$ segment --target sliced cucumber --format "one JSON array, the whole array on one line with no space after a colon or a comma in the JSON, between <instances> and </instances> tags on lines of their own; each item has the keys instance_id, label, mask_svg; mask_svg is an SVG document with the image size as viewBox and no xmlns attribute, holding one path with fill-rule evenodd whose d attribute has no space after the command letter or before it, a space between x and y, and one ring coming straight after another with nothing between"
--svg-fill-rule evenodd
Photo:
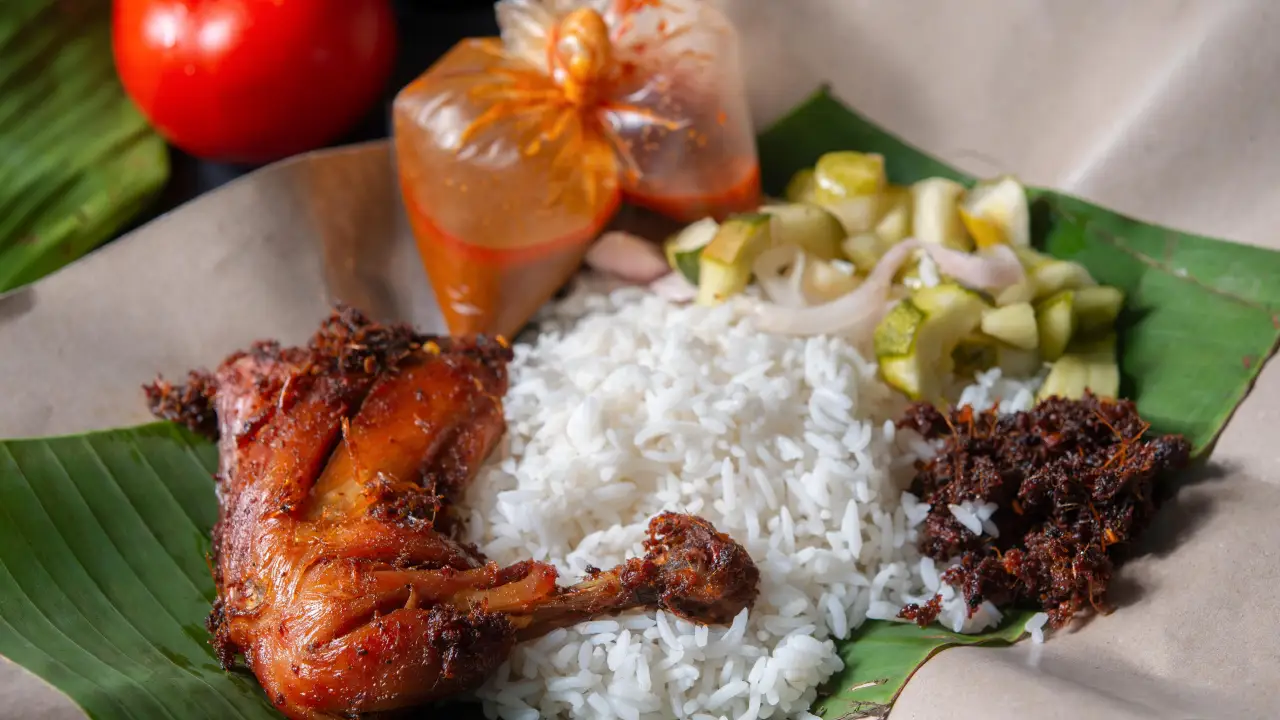
<instances>
[{"instance_id":1,"label":"sliced cucumber","mask_svg":"<svg viewBox=\"0 0 1280 720\"><path fill-rule=\"evenodd\" d=\"M1116 358L1116 347L1117 339L1114 332L1090 338L1075 338L1068 347L1068 353L1094 359L1105 359L1110 360Z\"/></svg>"},{"instance_id":2,"label":"sliced cucumber","mask_svg":"<svg viewBox=\"0 0 1280 720\"><path fill-rule=\"evenodd\" d=\"M1120 374L1115 352L1115 335L1110 335L1090 341L1073 343L1070 351L1055 362L1037 396L1041 400L1055 396L1071 399L1079 399L1087 389L1102 398L1115 398L1119 396Z\"/></svg>"},{"instance_id":3,"label":"sliced cucumber","mask_svg":"<svg viewBox=\"0 0 1280 720\"><path fill-rule=\"evenodd\" d=\"M987 310L984 314L981 323L982 332L1017 348L1028 350L1035 349L1039 343L1036 314L1035 310L1030 303L1023 302Z\"/></svg>"},{"instance_id":4,"label":"sliced cucumber","mask_svg":"<svg viewBox=\"0 0 1280 720\"><path fill-rule=\"evenodd\" d=\"M887 383L912 399L941 400L942 391L955 369L954 353L957 347L977 329L987 305L977 294L953 283L946 283L930 288L922 288L897 306L876 328L875 345L882 374Z\"/></svg>"},{"instance_id":5,"label":"sliced cucumber","mask_svg":"<svg viewBox=\"0 0 1280 720\"><path fill-rule=\"evenodd\" d=\"M1025 280L1009 286L998 293L995 299L995 304L1002 307L1022 303L1029 303L1035 299L1035 293L1034 288L1029 281Z\"/></svg>"},{"instance_id":6,"label":"sliced cucumber","mask_svg":"<svg viewBox=\"0 0 1280 720\"><path fill-rule=\"evenodd\" d=\"M1077 333L1084 337L1092 337L1112 332L1117 318L1123 306L1124 300L1124 293L1117 288L1106 286L1093 286L1076 289L1073 306L1076 317Z\"/></svg>"},{"instance_id":7,"label":"sliced cucumber","mask_svg":"<svg viewBox=\"0 0 1280 720\"><path fill-rule=\"evenodd\" d=\"M717 305L729 297L742 292L750 281L752 265L759 254L771 246L771 216L757 213L731 217L722 224L712 240L703 250L700 257L699 286L697 302L704 305Z\"/></svg>"},{"instance_id":8,"label":"sliced cucumber","mask_svg":"<svg viewBox=\"0 0 1280 720\"><path fill-rule=\"evenodd\" d=\"M1029 272L1047 263L1057 261L1053 257L1039 252L1029 247L1013 246L1012 248L1015 254L1025 269Z\"/></svg>"},{"instance_id":9,"label":"sliced cucumber","mask_svg":"<svg viewBox=\"0 0 1280 720\"><path fill-rule=\"evenodd\" d=\"M1107 362L1096 361L1090 363L1089 378L1089 384L1088 389L1101 398L1114 399L1119 397L1120 373L1117 362L1112 360Z\"/></svg>"},{"instance_id":10,"label":"sliced cucumber","mask_svg":"<svg viewBox=\"0 0 1280 720\"><path fill-rule=\"evenodd\" d=\"M1036 319L1039 335L1039 347L1041 355L1045 360L1053 362L1063 356L1071 340L1075 330L1075 316L1073 306L1074 291L1064 290L1040 303L1036 308Z\"/></svg>"},{"instance_id":11,"label":"sliced cucumber","mask_svg":"<svg viewBox=\"0 0 1280 720\"><path fill-rule=\"evenodd\" d=\"M894 357L908 355L914 346L917 331L926 318L926 314L908 299L896 304L879 323L874 333L874 351L877 357Z\"/></svg>"},{"instance_id":12,"label":"sliced cucumber","mask_svg":"<svg viewBox=\"0 0 1280 720\"><path fill-rule=\"evenodd\" d=\"M911 189L913 210L912 225L915 237L921 241L959 250L968 251L974 249L973 241L968 234L960 217L958 204L965 191L964 185L949 179L937 177L916 182Z\"/></svg>"},{"instance_id":13,"label":"sliced cucumber","mask_svg":"<svg viewBox=\"0 0 1280 720\"><path fill-rule=\"evenodd\" d=\"M887 183L883 156L849 151L828 152L819 158L814 168L814 196L817 201L824 204L835 203L854 197L878 194Z\"/></svg>"},{"instance_id":14,"label":"sliced cucumber","mask_svg":"<svg viewBox=\"0 0 1280 720\"><path fill-rule=\"evenodd\" d=\"M1022 265L1027 275L1024 280L1008 287L999 292L995 299L997 305L1002 306L1025 302L1033 302L1036 298L1036 289L1032 281L1031 273L1038 268L1050 262L1057 262L1053 258L1038 252L1028 247L1011 246L1014 253Z\"/></svg>"},{"instance_id":15,"label":"sliced cucumber","mask_svg":"<svg viewBox=\"0 0 1280 720\"><path fill-rule=\"evenodd\" d=\"M824 203L822 206L831 212L840 222L844 230L844 235L850 235L869 232L873 231L882 215L886 200L885 196L881 194L870 194L843 199L836 202Z\"/></svg>"},{"instance_id":16,"label":"sliced cucumber","mask_svg":"<svg viewBox=\"0 0 1280 720\"><path fill-rule=\"evenodd\" d=\"M913 303L927 313L948 311L955 307L987 309L988 305L979 293L954 282L945 282L928 288L922 288L911 295ZM981 311L975 325L981 320Z\"/></svg>"},{"instance_id":17,"label":"sliced cucumber","mask_svg":"<svg viewBox=\"0 0 1280 720\"><path fill-rule=\"evenodd\" d=\"M691 224L668 239L664 245L664 250L669 266L682 275L691 283L696 285L699 281L700 256L702 251L714 238L720 226L713 218L705 218Z\"/></svg>"},{"instance_id":18,"label":"sliced cucumber","mask_svg":"<svg viewBox=\"0 0 1280 720\"><path fill-rule=\"evenodd\" d=\"M1038 350L1025 350L1013 347L1004 343L996 343L996 364L1001 370L1004 375L1011 377L1029 377L1039 373L1044 363Z\"/></svg>"},{"instance_id":19,"label":"sliced cucumber","mask_svg":"<svg viewBox=\"0 0 1280 720\"><path fill-rule=\"evenodd\" d=\"M886 242L892 244L900 241L911 235L912 208L911 199L911 193L909 188L897 186L889 186L882 194L883 199L880 217L874 228L875 234Z\"/></svg>"},{"instance_id":20,"label":"sliced cucumber","mask_svg":"<svg viewBox=\"0 0 1280 720\"><path fill-rule=\"evenodd\" d=\"M987 370L996 364L998 359L997 343L990 338L982 335L970 335L960 341L952 352L952 357L954 365L954 374L960 377L970 377L979 372Z\"/></svg>"},{"instance_id":21,"label":"sliced cucumber","mask_svg":"<svg viewBox=\"0 0 1280 720\"><path fill-rule=\"evenodd\" d=\"M1026 285L1019 284L1006 289L996 300L1000 304L1030 300L1042 300L1063 291L1096 286L1096 282L1085 267L1073 261L1061 260L1039 252L1029 247L1013 246L1014 251L1027 273Z\"/></svg>"},{"instance_id":22,"label":"sliced cucumber","mask_svg":"<svg viewBox=\"0 0 1280 720\"><path fill-rule=\"evenodd\" d=\"M1063 355L1054 362L1050 370L1037 394L1037 400L1043 400L1052 397L1060 397L1066 399L1078 399L1082 397L1089 384L1089 367L1081 357L1074 355Z\"/></svg>"},{"instance_id":23,"label":"sliced cucumber","mask_svg":"<svg viewBox=\"0 0 1280 720\"><path fill-rule=\"evenodd\" d=\"M801 281L803 290L808 300L814 304L822 304L847 294L856 289L860 283L853 265L843 260L826 260L811 257L804 267Z\"/></svg>"},{"instance_id":24,"label":"sliced cucumber","mask_svg":"<svg viewBox=\"0 0 1280 720\"><path fill-rule=\"evenodd\" d=\"M1050 258L1030 270L1028 279L1034 291L1035 299L1040 300L1064 291L1096 285L1095 281L1083 266L1074 262Z\"/></svg>"},{"instance_id":25,"label":"sliced cucumber","mask_svg":"<svg viewBox=\"0 0 1280 720\"><path fill-rule=\"evenodd\" d=\"M873 233L860 233L846 238L841 244L842 255L853 263L858 272L865 274L870 272L889 248L889 244Z\"/></svg>"},{"instance_id":26,"label":"sliced cucumber","mask_svg":"<svg viewBox=\"0 0 1280 720\"><path fill-rule=\"evenodd\" d=\"M1025 189L1016 178L1006 176L995 180L980 182L969 191L960 206L959 211L965 226L979 248L987 248L1001 243L1016 247L1028 247L1030 243L1030 214Z\"/></svg>"},{"instance_id":27,"label":"sliced cucumber","mask_svg":"<svg viewBox=\"0 0 1280 720\"><path fill-rule=\"evenodd\" d=\"M815 198L815 171L809 167L796 172L789 181L784 193L785 199L790 202L798 203L803 202L813 202Z\"/></svg>"},{"instance_id":28,"label":"sliced cucumber","mask_svg":"<svg viewBox=\"0 0 1280 720\"><path fill-rule=\"evenodd\" d=\"M773 246L794 245L823 260L832 260L840 257L840 243L845 237L845 230L838 218L829 211L816 205L800 203L769 205L760 208L760 212L773 217L772 240Z\"/></svg>"},{"instance_id":29,"label":"sliced cucumber","mask_svg":"<svg viewBox=\"0 0 1280 720\"><path fill-rule=\"evenodd\" d=\"M1116 337L1114 332L1088 340L1074 342L1069 350L1070 354L1080 357L1089 365L1089 388L1094 394L1104 398L1119 398L1120 374L1116 350Z\"/></svg>"}]
</instances>

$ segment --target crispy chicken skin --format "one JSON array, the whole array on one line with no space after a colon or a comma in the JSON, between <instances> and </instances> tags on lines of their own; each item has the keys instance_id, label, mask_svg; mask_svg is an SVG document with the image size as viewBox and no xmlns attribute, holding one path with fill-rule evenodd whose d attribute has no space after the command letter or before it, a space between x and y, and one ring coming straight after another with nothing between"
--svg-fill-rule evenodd
<instances>
[{"instance_id":1,"label":"crispy chicken skin","mask_svg":"<svg viewBox=\"0 0 1280 720\"><path fill-rule=\"evenodd\" d=\"M661 607L698 622L725 623L755 600L759 573L743 548L699 517L664 513L651 521L645 556L608 571L596 571L578 585L560 588L554 567L526 560L504 569L450 535L450 508L505 431L502 404L511 352L502 340L457 340L417 335L405 326L378 326L351 309L339 308L304 348L288 348L266 341L227 358L214 374L193 372L182 386L159 380L145 389L153 413L218 438L220 519L214 529L212 567L218 594L208 623L219 658L228 669L241 655L278 709L291 718L359 717L434 701L478 686L518 641L596 616L636 607Z\"/></svg>"}]
</instances>

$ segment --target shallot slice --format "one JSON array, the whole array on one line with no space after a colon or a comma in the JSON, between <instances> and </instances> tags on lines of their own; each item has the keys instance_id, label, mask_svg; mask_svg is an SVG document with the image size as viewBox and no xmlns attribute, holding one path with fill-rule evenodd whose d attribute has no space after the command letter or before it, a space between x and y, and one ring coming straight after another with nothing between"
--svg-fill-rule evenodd
<instances>
[{"instance_id":1,"label":"shallot slice","mask_svg":"<svg viewBox=\"0 0 1280 720\"><path fill-rule=\"evenodd\" d=\"M611 231L603 234L586 253L585 262L590 268L636 284L648 284L672 271L657 244L626 231Z\"/></svg>"},{"instance_id":2,"label":"shallot slice","mask_svg":"<svg viewBox=\"0 0 1280 720\"><path fill-rule=\"evenodd\" d=\"M922 246L937 266L939 272L972 289L997 292L1025 280L1026 276L1023 266L1015 253L1008 245L1000 244L971 253L952 249L934 244L923 244Z\"/></svg>"},{"instance_id":3,"label":"shallot slice","mask_svg":"<svg viewBox=\"0 0 1280 720\"><path fill-rule=\"evenodd\" d=\"M855 290L833 301L820 305L803 308L787 308L772 304L761 305L757 312L757 327L763 331L794 335L843 335L855 342L869 339L888 306L890 293L895 275L921 243L909 238L894 245L880 258L864 282Z\"/></svg>"},{"instance_id":4,"label":"shallot slice","mask_svg":"<svg viewBox=\"0 0 1280 720\"><path fill-rule=\"evenodd\" d=\"M795 335L843 335L856 343L869 338L889 305L894 276L916 250L923 250L936 263L939 272L972 289L997 292L1025 280L1025 271L1015 252L1006 245L998 245L972 254L908 238L892 246L879 260L864 283L850 293L825 304L808 307L798 307L779 302L762 305L758 311L757 326L764 331ZM773 296L763 282L767 295Z\"/></svg>"}]
</instances>

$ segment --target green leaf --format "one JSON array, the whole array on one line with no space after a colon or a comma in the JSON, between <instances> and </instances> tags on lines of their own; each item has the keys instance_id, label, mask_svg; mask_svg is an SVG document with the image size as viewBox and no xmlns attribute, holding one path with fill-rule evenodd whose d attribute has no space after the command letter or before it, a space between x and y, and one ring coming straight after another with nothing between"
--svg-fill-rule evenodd
<instances>
[{"instance_id":1,"label":"green leaf","mask_svg":"<svg viewBox=\"0 0 1280 720\"><path fill-rule=\"evenodd\" d=\"M5 0L0 6L0 155L5 169L0 174L0 292L29 283L80 257L110 237L145 207L168 179L169 169L166 145L126 97L114 71L110 31L111 0Z\"/></svg>"},{"instance_id":2,"label":"green leaf","mask_svg":"<svg viewBox=\"0 0 1280 720\"><path fill-rule=\"evenodd\" d=\"M260 719L279 718L251 676L225 673L215 660L203 622L215 591L205 558L217 509L212 474L217 464L214 446L166 423L72 437L0 442L0 652L65 692L93 718Z\"/></svg>"},{"instance_id":3,"label":"green leaf","mask_svg":"<svg viewBox=\"0 0 1280 720\"><path fill-rule=\"evenodd\" d=\"M1118 328L1124 395L1133 399L1156 431L1186 435L1200 456L1207 452L1254 382L1264 362L1276 352L1280 327L1280 253L1177 231L1132 219L1062 193L1039 189L1031 191L1034 239L1052 255L1080 262L1101 282L1126 291L1126 307ZM765 190L778 194L795 171L811 166L821 154L837 149L882 153L891 182L908 183L931 176L943 176L971 184L974 179L924 154L842 105L823 89L769 129L758 139Z\"/></svg>"},{"instance_id":4,"label":"green leaf","mask_svg":"<svg viewBox=\"0 0 1280 720\"><path fill-rule=\"evenodd\" d=\"M814 706L814 713L827 720L883 717L914 672L931 657L946 648L958 645L1008 644L1018 640L1024 634L1023 627L1033 612L1016 610L1007 612L1000 628L987 633L968 635L953 633L934 626L923 630L914 624L869 620L838 648L845 667L826 683L822 698Z\"/></svg>"}]
</instances>

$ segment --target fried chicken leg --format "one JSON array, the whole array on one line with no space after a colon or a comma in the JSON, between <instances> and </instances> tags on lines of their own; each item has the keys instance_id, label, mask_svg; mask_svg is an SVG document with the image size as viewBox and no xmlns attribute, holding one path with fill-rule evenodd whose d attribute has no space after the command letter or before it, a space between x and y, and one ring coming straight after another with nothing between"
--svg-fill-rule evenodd
<instances>
[{"instance_id":1,"label":"fried chicken leg","mask_svg":"<svg viewBox=\"0 0 1280 720\"><path fill-rule=\"evenodd\" d=\"M347 308L329 318L305 348L285 348L267 341L228 358L215 373L192 373L183 386L160 381L145 388L153 412L219 438L219 520L214 529L212 565L218 594L208 624L221 662L229 669L240 654L278 709L291 718L357 717L437 700L478 686L519 641L593 617L637 607L661 607L697 622L725 623L755 600L759 573L743 548L698 517L665 513L651 520L645 555L570 587L559 587L555 567L529 560L501 568L450 535L451 507L505 431L502 406L511 351L500 341L435 338L372 323Z\"/></svg>"}]
</instances>

